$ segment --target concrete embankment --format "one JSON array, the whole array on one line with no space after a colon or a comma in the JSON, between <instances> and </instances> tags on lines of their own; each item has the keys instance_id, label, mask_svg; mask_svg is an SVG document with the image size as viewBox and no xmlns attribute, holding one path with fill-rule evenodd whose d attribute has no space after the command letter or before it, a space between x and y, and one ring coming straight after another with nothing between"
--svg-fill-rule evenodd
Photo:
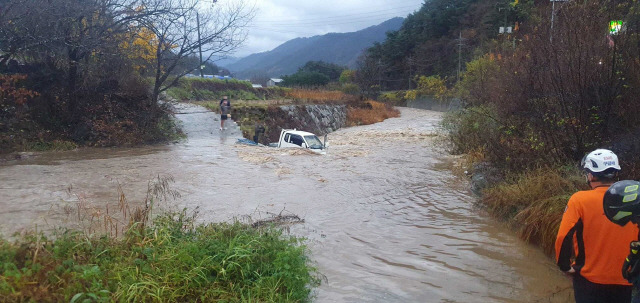
<instances>
[{"instance_id":1,"label":"concrete embankment","mask_svg":"<svg viewBox=\"0 0 640 303\"><path fill-rule=\"evenodd\" d=\"M264 134L260 136L258 141L264 144L277 141L279 137L280 130L284 128L294 128L307 131L312 132L318 135L323 135L332 132L345 126L347 118L347 107L343 104L311 104L307 105L289 105L264 107L258 106L246 106L234 108L232 114L235 120L240 126L245 138L253 139L256 131L256 127L264 127Z\"/></svg>"}]
</instances>

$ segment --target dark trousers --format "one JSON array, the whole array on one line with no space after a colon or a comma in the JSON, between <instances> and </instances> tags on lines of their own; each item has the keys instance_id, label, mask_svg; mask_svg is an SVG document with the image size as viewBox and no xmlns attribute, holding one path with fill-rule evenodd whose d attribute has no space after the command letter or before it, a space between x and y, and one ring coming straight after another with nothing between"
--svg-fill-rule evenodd
<instances>
[{"instance_id":1,"label":"dark trousers","mask_svg":"<svg viewBox=\"0 0 640 303\"><path fill-rule=\"evenodd\" d=\"M591 282L586 279L579 274L575 274L573 281L575 299L576 303L630 303L632 294L632 286L605 284L599 284Z\"/></svg>"}]
</instances>

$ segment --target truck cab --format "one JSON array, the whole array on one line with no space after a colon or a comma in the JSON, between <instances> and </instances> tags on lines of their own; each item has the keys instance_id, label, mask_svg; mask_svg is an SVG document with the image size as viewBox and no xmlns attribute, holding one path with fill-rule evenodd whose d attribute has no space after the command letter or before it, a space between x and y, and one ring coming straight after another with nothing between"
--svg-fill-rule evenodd
<instances>
[{"instance_id":1,"label":"truck cab","mask_svg":"<svg viewBox=\"0 0 640 303\"><path fill-rule=\"evenodd\" d=\"M326 135L325 138L324 143L314 134L309 132L301 131L294 129L282 129L279 140L277 146L279 148L305 148L317 153L325 154L327 149Z\"/></svg>"}]
</instances>

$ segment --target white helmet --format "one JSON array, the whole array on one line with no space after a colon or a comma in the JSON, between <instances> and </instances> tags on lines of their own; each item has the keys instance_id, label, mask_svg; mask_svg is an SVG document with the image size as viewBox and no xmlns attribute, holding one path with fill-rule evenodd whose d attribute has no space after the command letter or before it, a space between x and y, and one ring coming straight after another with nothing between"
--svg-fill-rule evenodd
<instances>
[{"instance_id":1,"label":"white helmet","mask_svg":"<svg viewBox=\"0 0 640 303\"><path fill-rule=\"evenodd\" d=\"M591 152L584 157L581 164L582 168L592 173L601 173L607 170L612 173L610 169L617 171L621 170L619 163L618 158L612 151L605 149L598 149Z\"/></svg>"}]
</instances>

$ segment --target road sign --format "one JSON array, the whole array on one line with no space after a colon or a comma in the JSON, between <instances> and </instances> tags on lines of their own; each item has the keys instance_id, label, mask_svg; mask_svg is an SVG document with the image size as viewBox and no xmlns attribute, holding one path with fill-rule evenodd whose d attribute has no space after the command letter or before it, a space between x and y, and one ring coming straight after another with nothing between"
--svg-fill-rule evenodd
<instances>
[{"instance_id":1,"label":"road sign","mask_svg":"<svg viewBox=\"0 0 640 303\"><path fill-rule=\"evenodd\" d=\"M609 22L609 32L611 35L615 35L621 32L623 24L623 21L621 20L614 20Z\"/></svg>"}]
</instances>

